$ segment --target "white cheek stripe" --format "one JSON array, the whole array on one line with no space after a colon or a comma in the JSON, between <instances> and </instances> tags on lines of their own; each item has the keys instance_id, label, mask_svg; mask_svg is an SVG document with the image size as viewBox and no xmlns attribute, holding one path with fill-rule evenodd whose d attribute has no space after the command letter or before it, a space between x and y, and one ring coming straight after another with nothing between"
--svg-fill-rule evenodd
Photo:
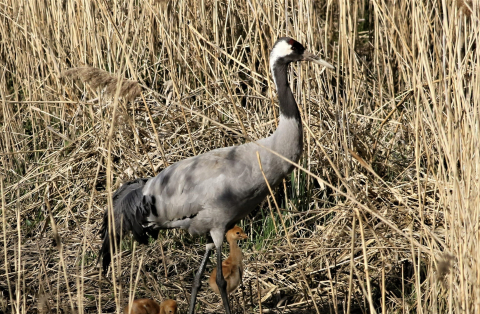
<instances>
[{"instance_id":1,"label":"white cheek stripe","mask_svg":"<svg viewBox=\"0 0 480 314\"><path fill-rule=\"evenodd\" d=\"M286 56L292 53L292 49L290 44L289 44L285 41L281 41L276 44L272 51L270 55L270 69L272 73L275 84L276 86L276 83L274 73L274 66L276 62L278 59Z\"/></svg>"}]
</instances>

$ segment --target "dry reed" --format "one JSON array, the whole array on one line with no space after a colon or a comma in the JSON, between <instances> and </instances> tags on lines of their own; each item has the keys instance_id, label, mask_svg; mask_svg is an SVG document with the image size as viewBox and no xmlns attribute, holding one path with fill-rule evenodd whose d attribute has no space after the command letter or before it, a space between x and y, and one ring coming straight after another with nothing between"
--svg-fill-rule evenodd
<instances>
[{"instance_id":1,"label":"dry reed","mask_svg":"<svg viewBox=\"0 0 480 314\"><path fill-rule=\"evenodd\" d=\"M294 65L289 79L301 109L305 132L305 152L299 167L264 204L243 221L242 227L251 237L244 246L246 268L243 288L232 297L237 313L291 313L342 312L423 313L480 313L480 197L478 192L479 138L479 4L475 1L270 1L153 1L65 1L7 0L0 8L0 174L2 222L0 277L0 311L13 313L50 312L119 312L132 296L177 300L181 311L186 310L191 281L204 249L203 242L177 230L162 232L159 239L146 246L134 246L128 237L121 245L122 252L109 278L101 278L95 261L100 242L98 231L110 194L125 180L154 175L173 162L213 149L264 137L274 131L278 115L276 101L268 66L268 51L278 36L291 36L336 65L336 74L305 65ZM219 313L222 302L203 288L198 301L203 313ZM128 102L94 96L98 88L108 86L104 94L115 95L118 86ZM92 85L62 79L61 70L86 64L105 71L82 67L66 72Z\"/></svg>"}]
</instances>

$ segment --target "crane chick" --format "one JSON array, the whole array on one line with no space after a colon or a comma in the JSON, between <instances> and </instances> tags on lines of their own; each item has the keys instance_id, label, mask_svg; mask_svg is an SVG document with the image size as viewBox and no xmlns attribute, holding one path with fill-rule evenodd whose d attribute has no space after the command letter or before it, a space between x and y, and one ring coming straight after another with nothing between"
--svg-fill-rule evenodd
<instances>
[{"instance_id":1,"label":"crane chick","mask_svg":"<svg viewBox=\"0 0 480 314\"><path fill-rule=\"evenodd\" d=\"M127 314L177 314L177 304L175 300L169 299L163 301L160 305L152 299L137 299L132 302L130 312L129 309L129 305L125 306L124 313Z\"/></svg>"},{"instance_id":2,"label":"crane chick","mask_svg":"<svg viewBox=\"0 0 480 314\"><path fill-rule=\"evenodd\" d=\"M241 249L236 242L239 240L247 239L247 235L240 227L236 226L226 233L226 238L229 244L230 248L230 253L227 259L222 262L222 271L225 279L227 283L227 294L229 294L237 289L240 284L242 280L243 272L243 255ZM212 272L210 276L209 281L210 286L215 293L220 294L216 281L216 277L217 269L215 268Z\"/></svg>"}]
</instances>

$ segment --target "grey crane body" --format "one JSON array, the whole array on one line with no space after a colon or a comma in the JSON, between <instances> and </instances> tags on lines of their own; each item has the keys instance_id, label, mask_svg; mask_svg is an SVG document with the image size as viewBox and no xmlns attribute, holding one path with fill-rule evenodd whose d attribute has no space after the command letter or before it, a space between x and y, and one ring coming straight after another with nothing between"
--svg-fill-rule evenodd
<instances>
[{"instance_id":1,"label":"grey crane body","mask_svg":"<svg viewBox=\"0 0 480 314\"><path fill-rule=\"evenodd\" d=\"M291 164L274 155L255 143L249 143L240 146L217 149L204 154L180 161L164 170L156 177L149 180L143 189L146 204L151 206L150 213L145 219L144 224L156 228L179 228L186 229L192 235L203 235L215 229L223 232L250 213L258 203L264 199L268 191L267 186L260 170L256 152L258 151L263 168L270 185L275 186L292 170ZM278 130L270 137L259 141L260 144L275 151L290 160L297 161L302 151L301 125L288 120L281 121ZM286 149L284 142L293 144Z\"/></svg>"},{"instance_id":2,"label":"grey crane body","mask_svg":"<svg viewBox=\"0 0 480 314\"><path fill-rule=\"evenodd\" d=\"M303 144L303 133L299 111L287 79L287 71L289 62L305 60L311 61L333 68L330 64L305 51L302 45L290 38L280 38L275 44L270 57L270 65L278 93L280 108L280 119L278 127L272 135L259 141L238 146L216 149L203 154L182 160L168 167L155 177L147 179L140 179L125 184L114 193L113 200L115 228L117 242L122 231L132 231L135 238L142 243L147 243L148 234L157 237L159 229L180 228L187 230L192 235L210 234L217 250L217 284L220 290L226 313L230 313L221 266L221 247L225 232L247 215L267 196L268 188L259 166L257 152L260 157L264 173L271 187L278 185L293 168L292 164L271 153L268 149L272 150L290 161L297 162L302 154ZM197 292L201 284L201 278L209 255L214 246L208 244L206 252L194 281L189 314L193 313ZM107 212L102 230L104 242L100 252L103 257L103 264L105 271L110 263L111 253Z\"/></svg>"}]
</instances>

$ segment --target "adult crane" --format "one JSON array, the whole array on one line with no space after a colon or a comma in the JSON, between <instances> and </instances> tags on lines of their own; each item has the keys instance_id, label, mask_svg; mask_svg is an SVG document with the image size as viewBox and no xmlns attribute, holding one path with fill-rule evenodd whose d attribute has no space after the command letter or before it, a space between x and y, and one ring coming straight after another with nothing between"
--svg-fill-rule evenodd
<instances>
[{"instance_id":1,"label":"adult crane","mask_svg":"<svg viewBox=\"0 0 480 314\"><path fill-rule=\"evenodd\" d=\"M206 244L206 251L193 282L189 312L193 314L198 290L201 285L201 279L211 252L215 246L217 254L217 269L216 280L226 313L230 314L230 310L226 288L227 284L222 273L222 245L226 231L247 215L267 196L268 188L258 162L258 152L266 179L271 187L278 185L293 169L293 165L270 151L274 151L288 160L297 162L302 154L303 146L303 129L299 111L287 78L289 63L297 61L309 61L333 69L332 65L309 52L298 42L290 38L281 38L276 41L270 55L270 67L278 93L280 112L279 126L271 136L252 142L237 146L216 149L203 154L182 160L166 168L155 177L135 180L124 184L113 194L113 206L114 228L112 231L108 210L105 214L102 231L103 243L99 253L103 258L103 267L106 272L111 259L113 241L118 241L123 233L131 231L138 242L147 243L149 234L157 238L159 229L181 228L186 230L192 235L210 234L213 243ZM114 239L110 239L110 234L114 234Z\"/></svg>"}]
</instances>

